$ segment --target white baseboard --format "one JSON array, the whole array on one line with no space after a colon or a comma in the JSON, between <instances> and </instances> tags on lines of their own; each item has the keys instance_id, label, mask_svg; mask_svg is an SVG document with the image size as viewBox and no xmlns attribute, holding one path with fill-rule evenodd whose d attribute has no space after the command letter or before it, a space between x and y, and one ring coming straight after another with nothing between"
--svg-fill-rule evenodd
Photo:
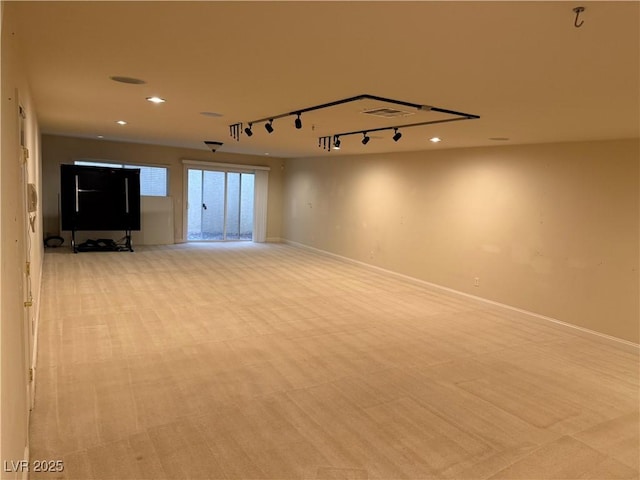
<instances>
[{"instance_id":1,"label":"white baseboard","mask_svg":"<svg viewBox=\"0 0 640 480\"><path fill-rule=\"evenodd\" d=\"M282 243L336 259L348 263L357 265L377 272L387 274L406 281L453 295L513 311L525 316L529 319L535 320L582 337L610 345L631 353L639 353L640 345L632 342L562 321L557 319L532 312L516 307L473 295L413 277L379 267L360 261L286 239L281 239Z\"/></svg>"}]
</instances>

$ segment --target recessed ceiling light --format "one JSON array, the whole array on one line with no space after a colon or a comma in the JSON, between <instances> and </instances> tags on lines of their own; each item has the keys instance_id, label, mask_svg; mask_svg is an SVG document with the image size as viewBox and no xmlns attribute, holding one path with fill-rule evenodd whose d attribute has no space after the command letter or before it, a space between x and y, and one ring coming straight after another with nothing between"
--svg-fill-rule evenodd
<instances>
[{"instance_id":1,"label":"recessed ceiling light","mask_svg":"<svg viewBox=\"0 0 640 480\"><path fill-rule=\"evenodd\" d=\"M102 135L97 135L98 140L99 139L103 139L105 137Z\"/></svg>"},{"instance_id":2,"label":"recessed ceiling light","mask_svg":"<svg viewBox=\"0 0 640 480\"><path fill-rule=\"evenodd\" d=\"M127 123L127 122L123 120L120 120L116 121L117 124L122 125L126 125Z\"/></svg>"},{"instance_id":3,"label":"recessed ceiling light","mask_svg":"<svg viewBox=\"0 0 640 480\"><path fill-rule=\"evenodd\" d=\"M222 114L217 112L204 111L199 113L202 114L200 115L211 117L221 117L224 115Z\"/></svg>"},{"instance_id":4,"label":"recessed ceiling light","mask_svg":"<svg viewBox=\"0 0 640 480\"><path fill-rule=\"evenodd\" d=\"M271 155L267 152L265 152L264 155L268 155L266 156Z\"/></svg>"},{"instance_id":5,"label":"recessed ceiling light","mask_svg":"<svg viewBox=\"0 0 640 480\"><path fill-rule=\"evenodd\" d=\"M122 83L138 85L147 83L144 80L132 77L122 76L111 76L110 79L114 81Z\"/></svg>"},{"instance_id":6,"label":"recessed ceiling light","mask_svg":"<svg viewBox=\"0 0 640 480\"><path fill-rule=\"evenodd\" d=\"M432 143L437 143L441 141L442 140L438 137L433 137L429 139Z\"/></svg>"},{"instance_id":7,"label":"recessed ceiling light","mask_svg":"<svg viewBox=\"0 0 640 480\"><path fill-rule=\"evenodd\" d=\"M165 103L166 100L160 97L154 96L150 97L147 97L146 100L148 101L156 104Z\"/></svg>"}]
</instances>

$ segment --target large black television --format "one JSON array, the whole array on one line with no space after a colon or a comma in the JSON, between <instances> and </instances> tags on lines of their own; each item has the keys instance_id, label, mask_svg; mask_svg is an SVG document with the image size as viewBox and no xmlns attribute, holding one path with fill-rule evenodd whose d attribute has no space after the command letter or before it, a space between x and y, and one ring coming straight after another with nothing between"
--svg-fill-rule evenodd
<instances>
[{"instance_id":1,"label":"large black television","mask_svg":"<svg viewBox=\"0 0 640 480\"><path fill-rule=\"evenodd\" d=\"M134 230L140 230L140 169L135 169L71 165L63 164L61 168L61 216L62 230L72 231L72 242L75 252L75 231L111 231L120 230L125 231L127 240L130 248L130 232Z\"/></svg>"}]
</instances>

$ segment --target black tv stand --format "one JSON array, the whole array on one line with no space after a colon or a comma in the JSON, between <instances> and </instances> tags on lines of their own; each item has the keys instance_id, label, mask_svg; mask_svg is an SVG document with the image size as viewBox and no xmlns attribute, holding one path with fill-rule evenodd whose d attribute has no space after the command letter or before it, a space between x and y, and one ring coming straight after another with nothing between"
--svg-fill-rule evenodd
<instances>
[{"instance_id":1,"label":"black tv stand","mask_svg":"<svg viewBox=\"0 0 640 480\"><path fill-rule=\"evenodd\" d=\"M110 239L87 240L81 244L77 244L75 240L75 230L72 230L72 235L71 242L73 253L84 252L118 252L125 251L134 252L131 240L131 231L129 230L125 231L125 236L123 237L124 243L118 243Z\"/></svg>"}]
</instances>

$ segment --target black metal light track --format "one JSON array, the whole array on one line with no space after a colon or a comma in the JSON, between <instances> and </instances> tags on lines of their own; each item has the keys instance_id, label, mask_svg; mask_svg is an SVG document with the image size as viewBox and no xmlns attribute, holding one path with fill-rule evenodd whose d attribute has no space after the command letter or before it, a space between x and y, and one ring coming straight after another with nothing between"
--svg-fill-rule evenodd
<instances>
[{"instance_id":1,"label":"black metal light track","mask_svg":"<svg viewBox=\"0 0 640 480\"><path fill-rule=\"evenodd\" d=\"M338 133L321 137L319 137L319 146L327 150L331 150L331 139L333 139L334 146L336 140L344 136L357 135L388 130L396 130L427 125L445 123L480 118L478 115L472 115L474 116L460 117L447 119L443 119L416 123L369 129Z\"/></svg>"},{"instance_id":2,"label":"black metal light track","mask_svg":"<svg viewBox=\"0 0 640 480\"><path fill-rule=\"evenodd\" d=\"M300 116L305 113L312 111L331 107L343 104L367 99L372 100L399 105L425 111L432 111L456 116L457 118L424 122L372 129L341 133L319 138L319 146L326 145L322 148L327 148L325 138L332 138L378 131L419 126L454 121L480 118L478 115L470 114L428 105L424 105L393 99L366 94L362 94L356 96L300 109L276 115L273 115L248 122L250 131L252 125L262 123L268 123L270 126L274 120L290 116L297 116L296 123L296 128L302 128ZM241 122L230 125L230 135L238 141L243 130ZM330 149L330 141L329 144L328 149Z\"/></svg>"},{"instance_id":3,"label":"black metal light track","mask_svg":"<svg viewBox=\"0 0 640 480\"><path fill-rule=\"evenodd\" d=\"M436 120L407 124L385 127L373 128L365 130L359 130L347 132L339 133L330 136L340 136L338 137L353 135L358 134L375 132L389 130L393 130L403 128L407 128L427 125L432 124L445 123L449 122L465 120L479 117L476 116L472 117L462 117Z\"/></svg>"}]
</instances>

